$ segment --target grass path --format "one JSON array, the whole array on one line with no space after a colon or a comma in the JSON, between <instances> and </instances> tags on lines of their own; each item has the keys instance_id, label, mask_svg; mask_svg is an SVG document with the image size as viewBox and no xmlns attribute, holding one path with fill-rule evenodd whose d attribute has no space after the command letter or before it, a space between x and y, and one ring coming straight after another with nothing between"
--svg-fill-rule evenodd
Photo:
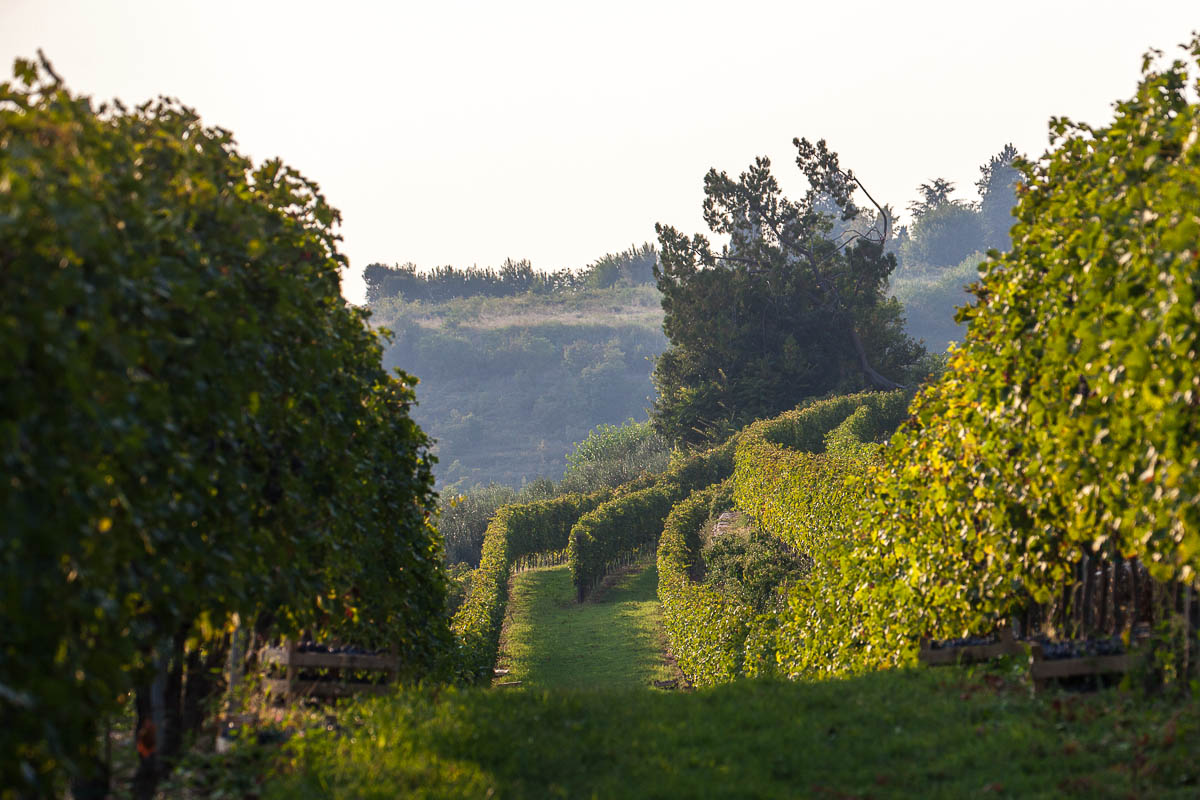
<instances>
[{"instance_id":1,"label":"grass path","mask_svg":"<svg viewBox=\"0 0 1200 800\"><path fill-rule=\"evenodd\" d=\"M501 646L499 665L510 673L497 679L497 683L519 683L524 688L554 689L627 688L650 687L653 681L671 678L671 669L663 660L665 645L661 623L661 608L657 596L657 571L653 563L618 578L599 598L582 604L576 603L569 569L565 566L536 569L514 575L507 623Z\"/></svg>"}]
</instances>

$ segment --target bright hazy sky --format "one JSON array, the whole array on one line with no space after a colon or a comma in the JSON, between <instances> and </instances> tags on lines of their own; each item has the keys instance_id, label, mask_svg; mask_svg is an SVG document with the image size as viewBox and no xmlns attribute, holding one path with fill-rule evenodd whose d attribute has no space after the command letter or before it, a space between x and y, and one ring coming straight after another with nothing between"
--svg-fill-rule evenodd
<instances>
[{"instance_id":1,"label":"bright hazy sky","mask_svg":"<svg viewBox=\"0 0 1200 800\"><path fill-rule=\"evenodd\" d=\"M164 93L198 109L206 122L233 130L242 151L259 160L276 155L317 181L344 217L344 250L352 263L342 289L356 303L364 296L360 270L371 262L497 266L507 257L529 258L538 269L578 268L602 255L653 239L655 221L701 232L702 177L711 166L737 174L757 155L770 155L786 191L803 192L792 156L792 137L826 138L878 199L901 209L915 197L915 186L936 176L954 180L963 199L974 199L978 167L1009 140L1030 156L1043 153L1051 114L1102 124L1113 101L1133 94L1142 54L1151 45L1169 53L1200 25L1198 0L1041 0L1037 2L802 2L612 0L585 3L526 0L387 2L260 2L256 0L0 0L0 58L32 57L41 46L72 89L102 100L116 96L130 104Z\"/></svg>"}]
</instances>

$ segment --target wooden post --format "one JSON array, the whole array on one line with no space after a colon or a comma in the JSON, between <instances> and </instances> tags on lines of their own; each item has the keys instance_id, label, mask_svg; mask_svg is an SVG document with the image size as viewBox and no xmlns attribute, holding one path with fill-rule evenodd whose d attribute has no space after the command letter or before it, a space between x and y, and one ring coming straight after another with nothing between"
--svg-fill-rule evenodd
<instances>
[{"instance_id":1,"label":"wooden post","mask_svg":"<svg viewBox=\"0 0 1200 800\"><path fill-rule=\"evenodd\" d=\"M1183 675L1188 677L1190 670L1190 653L1193 636L1191 618L1192 596L1192 586L1190 582L1184 587L1183 628Z\"/></svg>"},{"instance_id":2,"label":"wooden post","mask_svg":"<svg viewBox=\"0 0 1200 800\"><path fill-rule=\"evenodd\" d=\"M285 671L285 678L286 682L285 697L290 700L296 695L296 683L299 671L294 657L297 652L297 643L290 639L286 641L286 651L287 655Z\"/></svg>"},{"instance_id":3,"label":"wooden post","mask_svg":"<svg viewBox=\"0 0 1200 800\"><path fill-rule=\"evenodd\" d=\"M1095 580L1094 576L1093 557L1085 555L1081 561L1082 577L1082 599L1080 611L1080 631L1083 639L1091 635L1094 618L1092 607Z\"/></svg>"},{"instance_id":4,"label":"wooden post","mask_svg":"<svg viewBox=\"0 0 1200 800\"><path fill-rule=\"evenodd\" d=\"M1140 622L1140 603L1139 596L1140 592L1139 569L1139 562L1135 559L1130 559L1129 564L1130 584L1131 610L1129 624L1130 631L1132 632Z\"/></svg>"},{"instance_id":5,"label":"wooden post","mask_svg":"<svg viewBox=\"0 0 1200 800\"><path fill-rule=\"evenodd\" d=\"M1113 574L1114 566L1113 562L1109 561L1103 564L1101 570L1101 591L1099 607L1099 616L1098 627L1100 632L1105 635L1108 635L1109 612L1109 598L1112 593L1111 588L1111 577Z\"/></svg>"}]
</instances>

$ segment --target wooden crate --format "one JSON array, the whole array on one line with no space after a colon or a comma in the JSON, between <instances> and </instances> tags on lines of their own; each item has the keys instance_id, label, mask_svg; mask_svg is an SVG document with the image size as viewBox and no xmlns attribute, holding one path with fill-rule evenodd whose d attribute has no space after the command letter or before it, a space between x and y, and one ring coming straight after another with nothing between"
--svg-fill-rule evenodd
<instances>
[{"instance_id":1,"label":"wooden crate","mask_svg":"<svg viewBox=\"0 0 1200 800\"><path fill-rule=\"evenodd\" d=\"M355 654L298 652L295 643L286 643L280 647L267 647L260 652L260 664L265 668L273 664L284 668L285 678L264 678L262 686L270 696L288 699L299 697L314 697L324 699L344 698L360 694L385 694L389 692L399 670L399 659L390 655L365 655ZM383 672L386 679L383 683L352 682L349 678L349 672ZM301 680L299 674L301 669L326 669L336 673L332 680Z\"/></svg>"},{"instance_id":2,"label":"wooden crate","mask_svg":"<svg viewBox=\"0 0 1200 800\"><path fill-rule=\"evenodd\" d=\"M1024 656L1026 652L1026 645L1016 642L1013 637L1010 629L1005 628L1000 631L998 642L985 645L972 645L934 649L930 647L928 642L923 642L918 655L919 661L928 666L944 666L982 662L1005 656Z\"/></svg>"},{"instance_id":3,"label":"wooden crate","mask_svg":"<svg viewBox=\"0 0 1200 800\"><path fill-rule=\"evenodd\" d=\"M1048 681L1056 679L1082 676L1125 673L1131 670L1136 662L1135 655L1131 653L1089 656L1049 661L1043 659L1041 645L1034 644L1031 649L1030 675L1036 690L1044 690Z\"/></svg>"}]
</instances>

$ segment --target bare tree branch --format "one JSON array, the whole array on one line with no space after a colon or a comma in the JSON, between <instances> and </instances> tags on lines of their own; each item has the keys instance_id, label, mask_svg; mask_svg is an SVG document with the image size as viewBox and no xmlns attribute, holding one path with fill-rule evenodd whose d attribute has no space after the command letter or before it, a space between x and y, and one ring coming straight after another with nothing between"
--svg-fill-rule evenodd
<instances>
[{"instance_id":1,"label":"bare tree branch","mask_svg":"<svg viewBox=\"0 0 1200 800\"><path fill-rule=\"evenodd\" d=\"M848 326L851 339L856 352L859 358L862 370L869 380L878 387L890 390L901 389L906 390L910 387L892 381L876 371L869 363L860 336L852 325Z\"/></svg>"}]
</instances>

